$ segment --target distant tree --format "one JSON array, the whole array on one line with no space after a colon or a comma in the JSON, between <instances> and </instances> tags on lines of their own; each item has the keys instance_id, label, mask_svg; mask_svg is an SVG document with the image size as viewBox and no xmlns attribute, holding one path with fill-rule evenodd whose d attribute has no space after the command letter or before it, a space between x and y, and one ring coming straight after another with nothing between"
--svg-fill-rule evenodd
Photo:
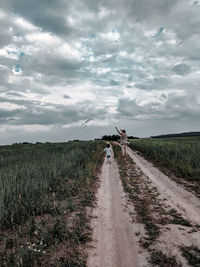
<instances>
[{"instance_id":1,"label":"distant tree","mask_svg":"<svg viewBox=\"0 0 200 267\"><path fill-rule=\"evenodd\" d=\"M128 139L139 139L139 137L129 136L128 135Z\"/></svg>"},{"instance_id":2,"label":"distant tree","mask_svg":"<svg viewBox=\"0 0 200 267\"><path fill-rule=\"evenodd\" d=\"M109 141L117 141L121 138L120 137L119 135L104 135L102 138L102 140ZM128 139L140 139L138 137L130 136L128 136Z\"/></svg>"},{"instance_id":3,"label":"distant tree","mask_svg":"<svg viewBox=\"0 0 200 267\"><path fill-rule=\"evenodd\" d=\"M151 138L168 138L183 137L187 137L200 136L200 132L183 132L185 133L171 134L167 134L155 136L151 136Z\"/></svg>"},{"instance_id":4,"label":"distant tree","mask_svg":"<svg viewBox=\"0 0 200 267\"><path fill-rule=\"evenodd\" d=\"M118 141L120 139L119 135L105 135L100 139L107 141Z\"/></svg>"}]
</instances>

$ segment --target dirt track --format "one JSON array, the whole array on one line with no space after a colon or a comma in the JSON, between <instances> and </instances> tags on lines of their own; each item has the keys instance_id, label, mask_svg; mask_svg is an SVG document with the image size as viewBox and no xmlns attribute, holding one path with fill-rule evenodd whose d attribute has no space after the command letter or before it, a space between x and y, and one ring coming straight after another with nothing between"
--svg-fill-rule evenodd
<instances>
[{"instance_id":1,"label":"dirt track","mask_svg":"<svg viewBox=\"0 0 200 267\"><path fill-rule=\"evenodd\" d=\"M166 199L169 205L174 208L182 214L183 214L185 218L191 220L195 224L200 224L200 200L195 196L184 188L182 185L179 185L164 174L158 169L154 167L152 163L149 162L135 152L133 152L128 146L128 154L145 175L150 179L161 194L161 197Z\"/></svg>"},{"instance_id":2,"label":"dirt track","mask_svg":"<svg viewBox=\"0 0 200 267\"><path fill-rule=\"evenodd\" d=\"M97 195L97 207L93 212L94 219L92 225L94 233L93 237L92 248L89 253L88 266L93 267L114 267L147 266L145 258L146 258L146 253L140 247L136 238L135 234L138 230L140 226L136 224L131 224L131 217L129 214L129 209L127 206L127 202L123 190L120 179L117 165L112 156L112 161L111 165L107 164L105 160L102 167L102 171L100 179L100 186Z\"/></svg>"},{"instance_id":3,"label":"dirt track","mask_svg":"<svg viewBox=\"0 0 200 267\"><path fill-rule=\"evenodd\" d=\"M140 237L135 235L135 233L144 233L143 225L136 223L132 223L130 213L134 213L134 208L127 204L127 199L122 187L117 164L113 156L111 166L104 161L100 181L100 186L97 193L97 208L93 210L93 214L94 218L92 222L93 232L93 241L91 244L92 248L89 251L88 266L93 267L125 267L150 266L147 262L148 255L147 251L141 248L138 241ZM156 187L160 194L159 197L163 201L163 205L174 209L194 225L200 225L200 200L191 193L184 189L182 185L177 184L146 160L128 147L128 154L133 160L144 176L152 182L152 186ZM167 255L176 255L178 262L185 266L190 266L182 256L180 250L180 246L189 246L194 245L200 248L200 231L191 231L191 228L174 224L167 224L161 228L160 235L153 247L155 250L161 250Z\"/></svg>"}]
</instances>

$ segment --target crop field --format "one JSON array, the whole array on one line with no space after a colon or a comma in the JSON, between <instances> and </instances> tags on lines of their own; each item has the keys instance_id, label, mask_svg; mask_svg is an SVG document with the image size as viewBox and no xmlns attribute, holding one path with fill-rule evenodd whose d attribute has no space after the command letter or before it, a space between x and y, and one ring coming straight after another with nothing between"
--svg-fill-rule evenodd
<instances>
[{"instance_id":1,"label":"crop field","mask_svg":"<svg viewBox=\"0 0 200 267\"><path fill-rule=\"evenodd\" d=\"M200 137L180 137L178 138L163 138L155 139L147 138L145 139L131 140L130 147L140 152L149 159L153 160L161 166L169 168L173 172L177 175L188 179L192 181L200 181Z\"/></svg>"},{"instance_id":2,"label":"crop field","mask_svg":"<svg viewBox=\"0 0 200 267\"><path fill-rule=\"evenodd\" d=\"M97 175L102 164L103 154L103 142L91 141L85 142L52 143L40 144L18 144L10 146L0 146L0 226L1 230L0 239L0 266L32 266L44 264L48 258L48 263L55 264L55 266L65 265L66 266L85 266L85 259L79 249L79 245L85 242L90 237L90 230L88 226L88 219L86 213L86 207L91 206L95 197L94 185L97 180Z\"/></svg>"}]
</instances>

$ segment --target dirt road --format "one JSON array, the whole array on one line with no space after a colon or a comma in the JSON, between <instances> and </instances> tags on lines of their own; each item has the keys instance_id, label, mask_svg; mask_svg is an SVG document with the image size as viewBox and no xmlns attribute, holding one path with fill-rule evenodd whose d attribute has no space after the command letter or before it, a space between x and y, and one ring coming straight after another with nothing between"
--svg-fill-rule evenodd
<instances>
[{"instance_id":1,"label":"dirt road","mask_svg":"<svg viewBox=\"0 0 200 267\"><path fill-rule=\"evenodd\" d=\"M124 193L120 178L118 166L112 154L112 161L110 165L104 161L100 178L100 185L97 194L97 206L93 211L93 218L92 222L93 234L93 239L90 250L89 248L88 267L124 267L151 266L148 261L150 256L147 251L139 245L139 238L145 235L144 225L132 221L130 213L135 214L134 206L129 203L126 194ZM143 181L147 181L151 192L154 186L159 193L159 199L162 200L162 207L167 210L174 209L186 220L190 222L192 226L185 226L180 223L176 223L160 224L158 237L151 247L152 250L161 251L168 257L175 256L180 266L190 266L187 261L183 256L180 249L182 246L187 247L194 246L200 249L200 232L199 228L200 222L200 200L182 186L173 181L141 156L137 153L128 148L128 154L133 160L137 170L143 177Z\"/></svg>"},{"instance_id":2,"label":"dirt road","mask_svg":"<svg viewBox=\"0 0 200 267\"><path fill-rule=\"evenodd\" d=\"M165 198L170 206L174 208L182 214L183 214L185 218L191 220L195 224L200 224L200 200L194 195L187 190L180 184L178 184L172 180L158 169L154 167L152 163L149 162L128 147L128 154L145 175L151 180L160 193L162 198Z\"/></svg>"},{"instance_id":3,"label":"dirt road","mask_svg":"<svg viewBox=\"0 0 200 267\"><path fill-rule=\"evenodd\" d=\"M128 149L128 154L133 160L142 173L145 178L152 182L152 188L155 187L160 194L158 199L162 200L163 208L168 210L173 209L177 212L187 221L191 223L191 227L180 225L179 223L163 225L159 225L160 229L160 233L156 241L152 247L158 251L159 250L169 257L170 255L176 257L177 262L182 266L200 266L199 257L200 256L196 256L195 263L193 259L193 265L190 265L186 259L183 256L181 252L181 247L186 247L188 252L190 247L195 247L200 249L200 233L199 229L200 223L200 200L194 195L183 187L183 185L177 183L172 180L149 162L142 157L136 152L129 148Z\"/></svg>"},{"instance_id":4,"label":"dirt road","mask_svg":"<svg viewBox=\"0 0 200 267\"><path fill-rule=\"evenodd\" d=\"M127 202L121 183L117 164L112 155L112 161L110 165L104 161L100 178L100 186L97 195L97 207L93 212L94 219L92 223L93 231L93 237L92 248L89 253L88 266L93 267L130 267L147 266L146 259L147 254L139 245L135 234L138 230L140 226L131 222L131 218L129 214L130 211Z\"/></svg>"}]
</instances>

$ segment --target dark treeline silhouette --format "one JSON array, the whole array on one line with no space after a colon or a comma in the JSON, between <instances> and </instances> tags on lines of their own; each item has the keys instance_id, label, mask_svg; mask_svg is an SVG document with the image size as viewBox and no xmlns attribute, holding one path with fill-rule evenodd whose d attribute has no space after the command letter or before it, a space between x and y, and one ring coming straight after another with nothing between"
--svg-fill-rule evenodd
<instances>
[{"instance_id":1,"label":"dark treeline silhouette","mask_svg":"<svg viewBox=\"0 0 200 267\"><path fill-rule=\"evenodd\" d=\"M132 136L128 136L129 141L131 139L139 139L139 137Z\"/></svg>"},{"instance_id":2,"label":"dark treeline silhouette","mask_svg":"<svg viewBox=\"0 0 200 267\"><path fill-rule=\"evenodd\" d=\"M120 137L119 135L104 135L102 138L102 140L109 141L117 141L121 138Z\"/></svg>"},{"instance_id":3,"label":"dark treeline silhouette","mask_svg":"<svg viewBox=\"0 0 200 267\"><path fill-rule=\"evenodd\" d=\"M151 138L167 138L182 137L187 137L200 136L200 132L183 132L185 133L171 134L167 134L155 136L151 136Z\"/></svg>"},{"instance_id":4,"label":"dark treeline silhouette","mask_svg":"<svg viewBox=\"0 0 200 267\"><path fill-rule=\"evenodd\" d=\"M120 137L119 135L104 135L102 138L102 140L109 141L117 141L121 138ZM128 136L129 141L131 139L140 139L138 137L130 136Z\"/></svg>"},{"instance_id":5,"label":"dark treeline silhouette","mask_svg":"<svg viewBox=\"0 0 200 267\"><path fill-rule=\"evenodd\" d=\"M29 142L20 142L18 143L14 143L12 144L13 146L18 145L33 145L44 144L45 143L40 142L33 143ZM49 144L51 142L44 142L46 143L45 144Z\"/></svg>"}]
</instances>

